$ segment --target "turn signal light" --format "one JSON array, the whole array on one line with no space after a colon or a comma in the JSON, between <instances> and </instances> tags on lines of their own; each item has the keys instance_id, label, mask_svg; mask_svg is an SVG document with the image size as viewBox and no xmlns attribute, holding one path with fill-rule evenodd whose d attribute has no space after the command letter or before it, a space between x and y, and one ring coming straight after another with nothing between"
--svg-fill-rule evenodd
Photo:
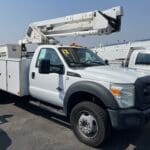
<instances>
[{"instance_id":1,"label":"turn signal light","mask_svg":"<svg viewBox=\"0 0 150 150\"><path fill-rule=\"evenodd\" d=\"M113 95L118 96L122 95L121 94L121 89L115 87L111 87L111 91Z\"/></svg>"}]
</instances>

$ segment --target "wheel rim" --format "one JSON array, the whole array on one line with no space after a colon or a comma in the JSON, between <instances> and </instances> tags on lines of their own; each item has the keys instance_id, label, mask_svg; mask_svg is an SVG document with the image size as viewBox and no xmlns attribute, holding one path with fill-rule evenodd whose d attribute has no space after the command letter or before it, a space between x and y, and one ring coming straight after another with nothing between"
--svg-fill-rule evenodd
<instances>
[{"instance_id":1,"label":"wheel rim","mask_svg":"<svg viewBox=\"0 0 150 150\"><path fill-rule=\"evenodd\" d=\"M93 138L97 135L98 131L98 127L97 122L95 118L90 112L86 111L85 112L81 112L80 115L78 122L78 129L81 134L87 138Z\"/></svg>"}]
</instances>

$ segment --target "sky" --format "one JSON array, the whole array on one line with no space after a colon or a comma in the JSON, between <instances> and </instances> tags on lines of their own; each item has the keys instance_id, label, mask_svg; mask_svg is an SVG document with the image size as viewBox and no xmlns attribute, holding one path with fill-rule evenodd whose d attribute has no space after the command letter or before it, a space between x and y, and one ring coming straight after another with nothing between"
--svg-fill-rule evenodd
<instances>
[{"instance_id":1,"label":"sky","mask_svg":"<svg viewBox=\"0 0 150 150\"><path fill-rule=\"evenodd\" d=\"M0 0L0 44L9 43L14 43L18 42L18 40L23 38L26 32L27 26L31 23L37 21L45 20L53 18L60 17L67 15L70 15L76 13L85 12L95 10L104 10L118 5L123 6L124 10L124 18L123 16L121 31L110 35L100 36L96 36L81 38L77 38L76 41L77 43L91 47L93 46L97 46L101 44L110 44L118 42L139 40L142 39L150 39L150 1L148 0ZM67 44L74 42L75 38L64 38L59 40Z\"/></svg>"}]
</instances>

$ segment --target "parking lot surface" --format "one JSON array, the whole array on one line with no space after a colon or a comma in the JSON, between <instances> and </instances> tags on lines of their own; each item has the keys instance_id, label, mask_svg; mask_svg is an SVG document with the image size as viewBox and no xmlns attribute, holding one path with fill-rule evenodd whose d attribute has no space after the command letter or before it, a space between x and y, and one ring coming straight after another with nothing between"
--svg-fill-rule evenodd
<instances>
[{"instance_id":1,"label":"parking lot surface","mask_svg":"<svg viewBox=\"0 0 150 150\"><path fill-rule=\"evenodd\" d=\"M94 148L89 147L79 142L74 135L70 128L70 126L66 119L62 117L43 110L30 104L26 104L21 102L16 104L15 101L17 100L13 97L2 97L1 95L0 100L0 150L6 150L4 149L13 150L89 150L94 150ZM103 150L122 150L127 149L131 150L136 148L140 150L150 150L150 141L149 143L150 135L150 124L147 124L143 129L137 130L118 131L114 131L107 141L98 149Z\"/></svg>"}]
</instances>

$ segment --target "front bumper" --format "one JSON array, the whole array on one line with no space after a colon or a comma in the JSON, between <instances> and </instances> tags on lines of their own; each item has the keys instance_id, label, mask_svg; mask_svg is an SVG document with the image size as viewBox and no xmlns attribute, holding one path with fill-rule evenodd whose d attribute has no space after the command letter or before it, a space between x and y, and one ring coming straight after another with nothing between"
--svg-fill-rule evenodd
<instances>
[{"instance_id":1,"label":"front bumper","mask_svg":"<svg viewBox=\"0 0 150 150\"><path fill-rule=\"evenodd\" d=\"M136 128L140 128L144 126L150 119L150 108L142 111L137 109L133 109L119 110L111 110L109 109L108 111L111 122L113 128L118 129L123 129Z\"/></svg>"}]
</instances>

